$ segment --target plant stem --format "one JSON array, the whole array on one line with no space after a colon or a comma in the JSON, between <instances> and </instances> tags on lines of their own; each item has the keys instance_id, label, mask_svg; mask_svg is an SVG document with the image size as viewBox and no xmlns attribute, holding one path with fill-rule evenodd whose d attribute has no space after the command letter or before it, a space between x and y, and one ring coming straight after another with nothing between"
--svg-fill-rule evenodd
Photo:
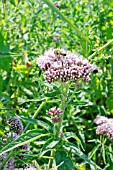
<instances>
[{"instance_id":1,"label":"plant stem","mask_svg":"<svg viewBox=\"0 0 113 170\"><path fill-rule=\"evenodd\" d=\"M55 132L55 138L58 138L60 135L60 133L62 130L63 114L64 116L65 109L67 105L66 103L67 97L67 92L68 88L67 84L62 82L61 85L61 92L62 90L61 99L61 109L63 112L62 116L61 117L61 122L58 123L57 128L57 132ZM50 170L51 167L52 169L52 166L54 159L51 159L49 161L48 168L50 169L47 170ZM54 157L55 155L55 149L51 151L51 157L55 158Z\"/></svg>"},{"instance_id":2,"label":"plant stem","mask_svg":"<svg viewBox=\"0 0 113 170\"><path fill-rule=\"evenodd\" d=\"M52 167L53 163L53 159L49 159L48 168L48 170L50 170ZM50 157L54 158L55 154L55 149L51 151L51 156Z\"/></svg>"},{"instance_id":3,"label":"plant stem","mask_svg":"<svg viewBox=\"0 0 113 170\"><path fill-rule=\"evenodd\" d=\"M111 40L101 47L99 48L92 54L87 58L92 59L92 57L93 57L97 54L102 50L106 48L108 46L113 42L113 39Z\"/></svg>"},{"instance_id":4,"label":"plant stem","mask_svg":"<svg viewBox=\"0 0 113 170\"><path fill-rule=\"evenodd\" d=\"M68 88L66 83L61 83L61 88L62 92L61 99L61 109L63 112L62 116L61 117L61 122L58 123L57 133L56 134L56 138L59 137L60 133L62 129L62 125L63 119L64 114L67 103L66 104L67 96L67 92Z\"/></svg>"},{"instance_id":5,"label":"plant stem","mask_svg":"<svg viewBox=\"0 0 113 170\"><path fill-rule=\"evenodd\" d=\"M47 98L46 101L42 102L32 117L32 119L35 119L38 114L42 108L43 108L47 101ZM30 123L28 123L23 132L23 133L27 130Z\"/></svg>"},{"instance_id":6,"label":"plant stem","mask_svg":"<svg viewBox=\"0 0 113 170\"><path fill-rule=\"evenodd\" d=\"M82 37L82 39L86 40L89 44L90 42L90 41L87 36L84 35L77 27L78 26L76 26L67 18L61 13L59 9L57 9L53 3L52 4L50 0L43 0L51 9L59 15L61 19L69 24L70 27L71 25L71 27L75 29L73 30L77 30L75 31L79 34L78 35Z\"/></svg>"}]
</instances>

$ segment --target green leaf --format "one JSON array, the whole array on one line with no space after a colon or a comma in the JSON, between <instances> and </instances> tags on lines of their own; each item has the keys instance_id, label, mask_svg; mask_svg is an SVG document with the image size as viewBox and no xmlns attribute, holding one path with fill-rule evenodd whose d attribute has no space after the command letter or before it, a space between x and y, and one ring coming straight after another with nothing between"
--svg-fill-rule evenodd
<instances>
[{"instance_id":1,"label":"green leaf","mask_svg":"<svg viewBox=\"0 0 113 170\"><path fill-rule=\"evenodd\" d=\"M0 56L3 52L3 55L5 53L6 54L10 52L10 50L9 46L6 42L6 41L1 33L0 34Z\"/></svg>"},{"instance_id":2,"label":"green leaf","mask_svg":"<svg viewBox=\"0 0 113 170\"><path fill-rule=\"evenodd\" d=\"M89 157L92 158L93 156L94 155L101 145L100 142L99 144L95 146L91 152L89 153Z\"/></svg>"},{"instance_id":3,"label":"green leaf","mask_svg":"<svg viewBox=\"0 0 113 170\"><path fill-rule=\"evenodd\" d=\"M78 163L75 165L76 169L77 170L86 170L86 166L83 164L78 164ZM93 170L95 169L90 169Z\"/></svg>"},{"instance_id":4,"label":"green leaf","mask_svg":"<svg viewBox=\"0 0 113 170\"><path fill-rule=\"evenodd\" d=\"M55 139L52 137L53 138L49 138L48 141L47 139L43 146L42 151L40 154L40 158L41 157L47 152L52 150L61 140L60 138Z\"/></svg>"},{"instance_id":5,"label":"green leaf","mask_svg":"<svg viewBox=\"0 0 113 170\"><path fill-rule=\"evenodd\" d=\"M19 103L20 105L25 103L28 102L32 101L33 102L43 101L44 99L44 101L47 100L47 97L42 97L44 96L41 97L32 99L27 99L22 101L24 102Z\"/></svg>"},{"instance_id":6,"label":"green leaf","mask_svg":"<svg viewBox=\"0 0 113 170\"><path fill-rule=\"evenodd\" d=\"M61 92L60 90L56 90L52 92L45 93L45 96L50 97L54 97L62 93Z\"/></svg>"},{"instance_id":7,"label":"green leaf","mask_svg":"<svg viewBox=\"0 0 113 170\"><path fill-rule=\"evenodd\" d=\"M0 95L2 92L2 87L3 81L2 76L0 76Z\"/></svg>"},{"instance_id":8,"label":"green leaf","mask_svg":"<svg viewBox=\"0 0 113 170\"><path fill-rule=\"evenodd\" d=\"M81 101L73 101L72 104L76 106L87 106L93 104L91 102Z\"/></svg>"},{"instance_id":9,"label":"green leaf","mask_svg":"<svg viewBox=\"0 0 113 170\"><path fill-rule=\"evenodd\" d=\"M59 165L58 170L74 170L75 169L73 163L71 159L67 154L65 151L60 150L56 152L55 157L56 164L58 167Z\"/></svg>"},{"instance_id":10,"label":"green leaf","mask_svg":"<svg viewBox=\"0 0 113 170\"><path fill-rule=\"evenodd\" d=\"M105 146L106 145L102 144L102 155L104 163L106 164L106 160L105 153Z\"/></svg>"},{"instance_id":11,"label":"green leaf","mask_svg":"<svg viewBox=\"0 0 113 170\"><path fill-rule=\"evenodd\" d=\"M19 118L30 123L35 124L39 126L40 126L46 130L50 132L52 129L48 124L40 120L33 119L29 118L21 117Z\"/></svg>"},{"instance_id":12,"label":"green leaf","mask_svg":"<svg viewBox=\"0 0 113 170\"><path fill-rule=\"evenodd\" d=\"M84 150L83 146L80 139L77 137L75 133L71 132L65 132L63 136L65 139L73 138L78 142L79 142L83 150Z\"/></svg>"},{"instance_id":13,"label":"green leaf","mask_svg":"<svg viewBox=\"0 0 113 170\"><path fill-rule=\"evenodd\" d=\"M47 0L43 0L50 8L60 16L62 20L68 23L70 27L75 28L73 29L77 31L75 32L77 32L79 36L83 37L82 38L90 43L90 40L83 34L81 32L72 22L68 19L55 7L53 3L50 2L52 1Z\"/></svg>"},{"instance_id":14,"label":"green leaf","mask_svg":"<svg viewBox=\"0 0 113 170\"><path fill-rule=\"evenodd\" d=\"M7 71L8 69L9 71L11 60L12 62L12 59L9 54L10 50L9 46L6 42L4 38L0 32L0 68Z\"/></svg>"},{"instance_id":15,"label":"green leaf","mask_svg":"<svg viewBox=\"0 0 113 170\"><path fill-rule=\"evenodd\" d=\"M111 65L111 77L113 80L113 59L112 57L110 61Z\"/></svg>"},{"instance_id":16,"label":"green leaf","mask_svg":"<svg viewBox=\"0 0 113 170\"><path fill-rule=\"evenodd\" d=\"M12 59L10 56L6 56L2 57L0 55L0 69L2 69L8 71L10 68L10 66Z\"/></svg>"},{"instance_id":17,"label":"green leaf","mask_svg":"<svg viewBox=\"0 0 113 170\"><path fill-rule=\"evenodd\" d=\"M91 160L86 156L88 155L86 155L81 151L77 148L76 147L75 145L69 142L63 147L67 150L70 151L70 150L75 154L85 160L86 162L99 169L102 169L97 165Z\"/></svg>"},{"instance_id":18,"label":"green leaf","mask_svg":"<svg viewBox=\"0 0 113 170\"><path fill-rule=\"evenodd\" d=\"M10 143L6 146L0 151L0 156L5 153L18 147L28 143L31 142L32 142L40 138L45 136L49 136L49 133L44 132L46 131L40 130L32 130L28 132L27 133L22 135L18 138L12 142Z\"/></svg>"},{"instance_id":19,"label":"green leaf","mask_svg":"<svg viewBox=\"0 0 113 170\"><path fill-rule=\"evenodd\" d=\"M113 97L109 98L107 98L106 103L107 106L110 111L113 110Z\"/></svg>"},{"instance_id":20,"label":"green leaf","mask_svg":"<svg viewBox=\"0 0 113 170\"><path fill-rule=\"evenodd\" d=\"M46 150L54 148L61 140L60 138L55 139L51 138L52 139L46 140L48 141L44 144L43 149L44 150Z\"/></svg>"},{"instance_id":21,"label":"green leaf","mask_svg":"<svg viewBox=\"0 0 113 170\"><path fill-rule=\"evenodd\" d=\"M46 152L51 151L51 148L47 147L53 140L53 136L52 138L47 139L43 146L42 151L40 154L40 157L42 157Z\"/></svg>"},{"instance_id":22,"label":"green leaf","mask_svg":"<svg viewBox=\"0 0 113 170\"><path fill-rule=\"evenodd\" d=\"M107 115L107 113L104 107L105 106L98 106L98 111L99 109L100 114L104 116L105 115Z\"/></svg>"},{"instance_id":23,"label":"green leaf","mask_svg":"<svg viewBox=\"0 0 113 170\"><path fill-rule=\"evenodd\" d=\"M10 3L15 6L15 1L14 0L10 0Z\"/></svg>"}]
</instances>

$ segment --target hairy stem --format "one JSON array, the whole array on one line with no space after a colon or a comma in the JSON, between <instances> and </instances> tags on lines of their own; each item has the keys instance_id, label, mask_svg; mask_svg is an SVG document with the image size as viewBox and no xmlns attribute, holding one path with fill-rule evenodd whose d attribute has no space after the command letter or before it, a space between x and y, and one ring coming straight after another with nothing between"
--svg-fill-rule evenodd
<instances>
[{"instance_id":1,"label":"hairy stem","mask_svg":"<svg viewBox=\"0 0 113 170\"><path fill-rule=\"evenodd\" d=\"M66 83L61 83L61 92L62 90L61 99L61 109L63 112L62 116L61 117L61 122L58 123L57 127L57 131L55 132L55 136L53 137L58 138L60 136L60 132L62 132L62 127L63 117L65 110L65 109L67 105L66 101L67 99L67 93L68 87ZM48 168L50 168L47 170L50 170L51 167L52 169L52 165L54 160L55 153L55 149L51 151L51 157L53 157L53 159L50 159L49 162Z\"/></svg>"},{"instance_id":2,"label":"hairy stem","mask_svg":"<svg viewBox=\"0 0 113 170\"><path fill-rule=\"evenodd\" d=\"M62 83L61 86L62 93L61 96L61 109L63 112L62 116L61 117L61 122L58 123L57 133L56 134L56 138L59 137L60 133L62 130L62 126L63 118L66 106L67 106L66 99L67 101L67 92L68 88L66 83Z\"/></svg>"},{"instance_id":3,"label":"hairy stem","mask_svg":"<svg viewBox=\"0 0 113 170\"><path fill-rule=\"evenodd\" d=\"M48 168L48 170L50 170L51 169L53 164L53 160L55 155L55 149L51 151L51 156L53 159L49 159Z\"/></svg>"}]
</instances>

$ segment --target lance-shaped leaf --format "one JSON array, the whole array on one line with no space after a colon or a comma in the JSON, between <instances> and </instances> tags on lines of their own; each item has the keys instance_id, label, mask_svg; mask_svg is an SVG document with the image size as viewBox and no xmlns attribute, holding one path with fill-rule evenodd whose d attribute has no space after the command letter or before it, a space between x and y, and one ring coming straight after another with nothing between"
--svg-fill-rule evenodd
<instances>
[{"instance_id":1,"label":"lance-shaped leaf","mask_svg":"<svg viewBox=\"0 0 113 170\"><path fill-rule=\"evenodd\" d=\"M97 165L90 159L89 159L87 155L86 155L73 144L69 142L65 144L64 148L69 151L71 150L73 153L85 160L85 161L93 166L98 169L102 169Z\"/></svg>"},{"instance_id":2,"label":"lance-shaped leaf","mask_svg":"<svg viewBox=\"0 0 113 170\"><path fill-rule=\"evenodd\" d=\"M74 138L81 146L83 150L84 150L83 146L80 139L79 139L75 133L71 132L65 132L63 136L66 140L67 139Z\"/></svg>"},{"instance_id":3,"label":"lance-shaped leaf","mask_svg":"<svg viewBox=\"0 0 113 170\"><path fill-rule=\"evenodd\" d=\"M75 169L73 163L71 159L67 154L66 152L62 150L58 150L55 155L55 156L56 165L60 166L58 168L58 170L74 170Z\"/></svg>"},{"instance_id":4,"label":"lance-shaped leaf","mask_svg":"<svg viewBox=\"0 0 113 170\"><path fill-rule=\"evenodd\" d=\"M57 145L58 145L61 140L60 138L54 139L55 138L51 138L47 140L43 146L42 150L44 150L40 153L40 157L42 157L46 152L50 151Z\"/></svg>"},{"instance_id":5,"label":"lance-shaped leaf","mask_svg":"<svg viewBox=\"0 0 113 170\"><path fill-rule=\"evenodd\" d=\"M0 69L2 69L8 71L10 68L10 66L12 59L10 56L9 52L10 52L9 44L7 44L7 42L4 38L2 34L0 32Z\"/></svg>"},{"instance_id":6,"label":"lance-shaped leaf","mask_svg":"<svg viewBox=\"0 0 113 170\"><path fill-rule=\"evenodd\" d=\"M70 27L74 28L79 35L80 36L85 40L90 43L90 40L83 34L81 32L71 21L70 23L70 20L65 17L58 9L58 8L55 7L53 3L50 2L52 1L47 0L43 0L50 8L60 16L62 20L68 23Z\"/></svg>"},{"instance_id":7,"label":"lance-shaped leaf","mask_svg":"<svg viewBox=\"0 0 113 170\"><path fill-rule=\"evenodd\" d=\"M51 129L52 124L51 126L44 122L40 120L33 119L22 117L19 118L30 123L35 124L40 126L46 130L50 132L52 131L52 127Z\"/></svg>"},{"instance_id":8,"label":"lance-shaped leaf","mask_svg":"<svg viewBox=\"0 0 113 170\"><path fill-rule=\"evenodd\" d=\"M5 153L18 147L34 141L42 137L47 136L50 134L45 132L47 131L39 130L32 130L28 132L27 133L22 135L18 138L12 142L10 143L6 146L0 151L0 156Z\"/></svg>"}]
</instances>

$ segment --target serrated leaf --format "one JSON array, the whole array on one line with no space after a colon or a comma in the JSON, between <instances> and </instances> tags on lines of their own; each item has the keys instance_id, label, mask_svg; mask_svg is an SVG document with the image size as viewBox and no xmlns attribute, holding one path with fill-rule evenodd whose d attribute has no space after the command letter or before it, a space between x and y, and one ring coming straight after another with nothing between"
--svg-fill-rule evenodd
<instances>
[{"instance_id":1,"label":"serrated leaf","mask_svg":"<svg viewBox=\"0 0 113 170\"><path fill-rule=\"evenodd\" d=\"M89 157L92 158L92 157L96 152L99 148L101 144L99 142L99 144L95 146L91 152L89 153Z\"/></svg>"},{"instance_id":2,"label":"serrated leaf","mask_svg":"<svg viewBox=\"0 0 113 170\"><path fill-rule=\"evenodd\" d=\"M85 160L86 162L99 169L102 169L97 165L93 162L93 161L89 159L87 155L86 155L81 151L73 144L69 142L63 147L67 150L70 151L70 150L75 154Z\"/></svg>"},{"instance_id":3,"label":"serrated leaf","mask_svg":"<svg viewBox=\"0 0 113 170\"><path fill-rule=\"evenodd\" d=\"M30 123L35 124L39 126L40 126L46 130L50 132L52 130L50 126L46 123L41 120L32 119L30 118L21 117L19 118Z\"/></svg>"},{"instance_id":4,"label":"serrated leaf","mask_svg":"<svg viewBox=\"0 0 113 170\"><path fill-rule=\"evenodd\" d=\"M65 132L63 136L63 137L67 139L72 138L73 138L78 142L79 142L83 150L84 150L83 146L80 139L77 137L75 133L71 132Z\"/></svg>"},{"instance_id":5,"label":"serrated leaf","mask_svg":"<svg viewBox=\"0 0 113 170\"><path fill-rule=\"evenodd\" d=\"M60 165L58 168L58 170L74 170L75 169L73 163L71 159L67 154L65 151L60 150L56 152L55 157L55 161L57 166Z\"/></svg>"},{"instance_id":6,"label":"serrated leaf","mask_svg":"<svg viewBox=\"0 0 113 170\"><path fill-rule=\"evenodd\" d=\"M87 106L93 104L91 102L81 101L73 101L72 104L76 106Z\"/></svg>"},{"instance_id":7,"label":"serrated leaf","mask_svg":"<svg viewBox=\"0 0 113 170\"><path fill-rule=\"evenodd\" d=\"M107 113L104 107L105 106L98 106L98 111L99 109L100 114L104 116L105 115L107 115Z\"/></svg>"},{"instance_id":8,"label":"serrated leaf","mask_svg":"<svg viewBox=\"0 0 113 170\"><path fill-rule=\"evenodd\" d=\"M45 132L46 131L40 130L32 130L28 132L27 133L22 135L18 138L12 142L10 143L6 146L0 151L0 156L5 153L18 147L28 143L31 142L32 142L42 137L47 136L50 134Z\"/></svg>"},{"instance_id":9,"label":"serrated leaf","mask_svg":"<svg viewBox=\"0 0 113 170\"><path fill-rule=\"evenodd\" d=\"M49 138L45 143L43 146L42 151L40 154L40 158L41 157L47 152L50 151L59 143L61 139L60 138L56 139L52 138Z\"/></svg>"},{"instance_id":10,"label":"serrated leaf","mask_svg":"<svg viewBox=\"0 0 113 170\"><path fill-rule=\"evenodd\" d=\"M26 100L20 103L20 105L25 103L28 102L32 101L33 102L43 101L44 99L44 101L47 100L47 97L40 97L38 98L30 99L26 99Z\"/></svg>"},{"instance_id":11,"label":"serrated leaf","mask_svg":"<svg viewBox=\"0 0 113 170\"><path fill-rule=\"evenodd\" d=\"M60 90L56 90L52 92L45 93L45 96L50 97L54 97L62 93L61 92Z\"/></svg>"},{"instance_id":12,"label":"serrated leaf","mask_svg":"<svg viewBox=\"0 0 113 170\"><path fill-rule=\"evenodd\" d=\"M59 143L61 139L60 138L54 139L52 138L50 139L44 144L43 149L44 150L52 149L53 148Z\"/></svg>"}]
</instances>

